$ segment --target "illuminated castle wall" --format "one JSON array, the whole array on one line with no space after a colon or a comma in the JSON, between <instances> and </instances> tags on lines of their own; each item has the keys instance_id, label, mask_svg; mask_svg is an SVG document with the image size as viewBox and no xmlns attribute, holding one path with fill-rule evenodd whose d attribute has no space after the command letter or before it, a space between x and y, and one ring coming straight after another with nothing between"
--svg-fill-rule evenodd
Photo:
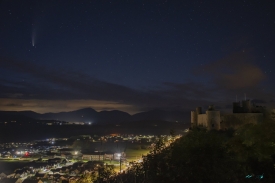
<instances>
[{"instance_id":1,"label":"illuminated castle wall","mask_svg":"<svg viewBox=\"0 0 275 183\"><path fill-rule=\"evenodd\" d=\"M195 111L191 111L191 127L204 127L208 129L209 130L215 129L216 130L224 130L229 128L233 128L235 129L242 125L249 123L253 123L255 124L263 122L263 112L264 108L262 107L256 106L252 104L250 100L246 100L242 101L242 106L240 102L234 102L233 105L233 113L231 114L221 114L219 110L215 110L214 106L209 106L209 107L205 114L202 114L202 109L201 107L197 107Z\"/></svg>"}]
</instances>

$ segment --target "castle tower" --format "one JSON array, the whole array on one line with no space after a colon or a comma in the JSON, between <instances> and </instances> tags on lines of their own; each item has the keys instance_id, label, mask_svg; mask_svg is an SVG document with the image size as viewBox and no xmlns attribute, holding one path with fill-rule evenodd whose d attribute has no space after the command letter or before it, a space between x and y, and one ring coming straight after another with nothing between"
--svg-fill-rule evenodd
<instances>
[{"instance_id":1,"label":"castle tower","mask_svg":"<svg viewBox=\"0 0 275 183\"><path fill-rule=\"evenodd\" d=\"M251 105L251 101L249 100L243 100L242 103L243 113L251 113L252 106Z\"/></svg>"},{"instance_id":2,"label":"castle tower","mask_svg":"<svg viewBox=\"0 0 275 183\"><path fill-rule=\"evenodd\" d=\"M201 107L197 107L195 111L191 111L191 127L194 127L198 126L198 115L201 114L202 114L202 108Z\"/></svg>"},{"instance_id":3,"label":"castle tower","mask_svg":"<svg viewBox=\"0 0 275 183\"><path fill-rule=\"evenodd\" d=\"M209 108L206 112L207 124L207 129L210 130L214 130L212 129L219 130L220 130L220 120L221 122L220 115L220 111L216 111L214 108L214 106L209 106Z\"/></svg>"},{"instance_id":4,"label":"castle tower","mask_svg":"<svg viewBox=\"0 0 275 183\"><path fill-rule=\"evenodd\" d=\"M201 107L197 107L196 110L197 115L200 114L202 114L202 108Z\"/></svg>"},{"instance_id":5,"label":"castle tower","mask_svg":"<svg viewBox=\"0 0 275 183\"><path fill-rule=\"evenodd\" d=\"M233 113L241 113L242 111L242 109L240 105L240 102L233 102Z\"/></svg>"},{"instance_id":6,"label":"castle tower","mask_svg":"<svg viewBox=\"0 0 275 183\"><path fill-rule=\"evenodd\" d=\"M197 116L196 111L191 111L191 127L196 127L197 125Z\"/></svg>"}]
</instances>

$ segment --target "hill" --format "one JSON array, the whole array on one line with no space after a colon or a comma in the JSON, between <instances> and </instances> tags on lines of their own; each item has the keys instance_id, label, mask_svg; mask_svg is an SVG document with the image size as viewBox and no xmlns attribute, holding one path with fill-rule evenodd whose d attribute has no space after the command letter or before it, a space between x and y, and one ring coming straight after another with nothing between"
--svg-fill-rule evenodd
<instances>
[{"instance_id":1,"label":"hill","mask_svg":"<svg viewBox=\"0 0 275 183\"><path fill-rule=\"evenodd\" d=\"M138 113L133 115L131 115L125 112L117 110L107 111L102 111L98 112L91 108L86 108L69 112L49 113L42 114L31 111L0 111L0 122L8 122L15 121L25 123L36 123L39 121L51 120L55 121L78 122L90 123L95 124L115 124L128 122L141 121L160 121L175 122L184 123L188 124L190 120L190 114L185 112L179 111L174 111L154 110L143 112Z\"/></svg>"}]
</instances>

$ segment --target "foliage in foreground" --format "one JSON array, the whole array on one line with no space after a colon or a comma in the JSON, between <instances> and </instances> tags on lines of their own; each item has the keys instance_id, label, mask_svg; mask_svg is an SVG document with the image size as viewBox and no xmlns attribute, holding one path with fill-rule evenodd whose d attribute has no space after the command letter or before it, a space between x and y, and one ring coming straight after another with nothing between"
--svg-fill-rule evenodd
<instances>
[{"instance_id":1,"label":"foliage in foreground","mask_svg":"<svg viewBox=\"0 0 275 183\"><path fill-rule=\"evenodd\" d=\"M167 148L163 139L158 142L153 150L147 156L143 158L143 162L135 164L124 173L116 175L112 170L102 169L98 178L95 182L118 183L176 183L180 182L185 183L198 183L211 182L215 183L254 182L275 182L275 123L265 123L254 125L251 124L244 126L236 131L231 130L225 131L207 131L203 129L195 129L182 138L178 139Z\"/></svg>"}]
</instances>

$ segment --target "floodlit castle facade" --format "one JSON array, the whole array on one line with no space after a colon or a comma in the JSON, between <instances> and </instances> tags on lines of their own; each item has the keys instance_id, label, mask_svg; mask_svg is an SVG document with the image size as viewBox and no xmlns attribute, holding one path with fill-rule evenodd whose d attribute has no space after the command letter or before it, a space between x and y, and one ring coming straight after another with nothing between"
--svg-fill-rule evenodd
<instances>
[{"instance_id":1,"label":"floodlit castle facade","mask_svg":"<svg viewBox=\"0 0 275 183\"><path fill-rule=\"evenodd\" d=\"M209 130L225 130L231 128L235 129L242 125L249 123L251 123L255 124L263 122L264 116L264 107L253 105L250 100L244 100L241 102L234 102L233 105L233 113L229 114L221 114L221 112L217 110L215 110L214 106L210 105L208 109L203 115L201 107L197 107L195 111L191 111L191 127L204 127Z\"/></svg>"}]
</instances>

